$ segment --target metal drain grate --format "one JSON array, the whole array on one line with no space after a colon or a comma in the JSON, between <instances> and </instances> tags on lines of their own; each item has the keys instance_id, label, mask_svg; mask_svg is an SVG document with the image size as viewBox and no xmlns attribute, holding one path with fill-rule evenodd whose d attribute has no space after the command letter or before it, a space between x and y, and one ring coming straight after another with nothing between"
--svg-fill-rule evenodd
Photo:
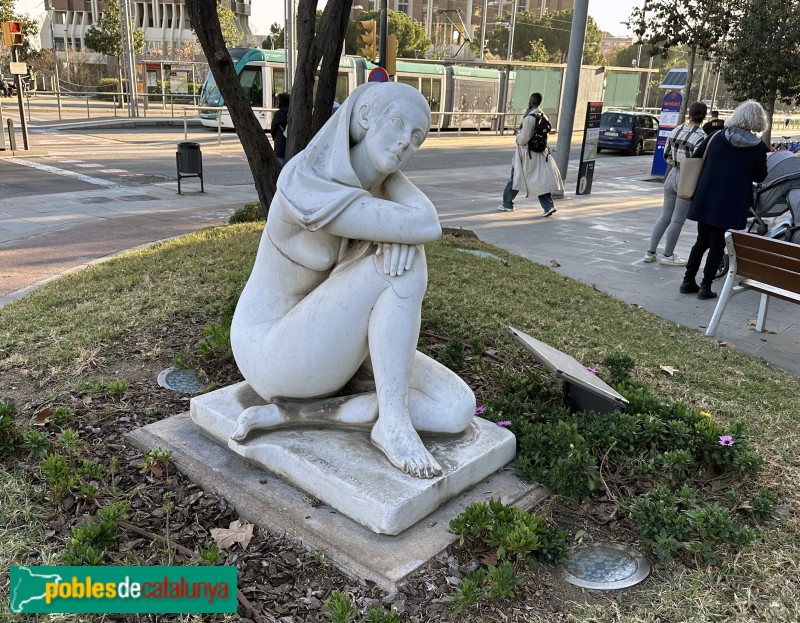
<instances>
[{"instance_id":1,"label":"metal drain grate","mask_svg":"<svg viewBox=\"0 0 800 623\"><path fill-rule=\"evenodd\" d=\"M187 393L196 393L202 390L206 384L200 379L192 371L174 368L169 368L162 371L159 375L157 381L159 386L176 391Z\"/></svg>"},{"instance_id":2,"label":"metal drain grate","mask_svg":"<svg viewBox=\"0 0 800 623\"><path fill-rule=\"evenodd\" d=\"M580 587L598 590L610 590L630 587L642 581L649 575L651 567L648 561L639 553L625 546L614 543L597 543L580 547L572 555L565 568L566 581Z\"/></svg>"}]
</instances>

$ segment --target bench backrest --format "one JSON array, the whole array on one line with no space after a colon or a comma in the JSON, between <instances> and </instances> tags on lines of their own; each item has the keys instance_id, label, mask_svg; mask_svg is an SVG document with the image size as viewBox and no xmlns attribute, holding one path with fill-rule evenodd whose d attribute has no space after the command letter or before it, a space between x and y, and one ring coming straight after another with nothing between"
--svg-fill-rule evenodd
<instances>
[{"instance_id":1,"label":"bench backrest","mask_svg":"<svg viewBox=\"0 0 800 623\"><path fill-rule=\"evenodd\" d=\"M730 231L726 235L733 244L735 250L736 264L736 274L743 278L754 280L796 293L800 293L800 245L737 231Z\"/></svg>"}]
</instances>

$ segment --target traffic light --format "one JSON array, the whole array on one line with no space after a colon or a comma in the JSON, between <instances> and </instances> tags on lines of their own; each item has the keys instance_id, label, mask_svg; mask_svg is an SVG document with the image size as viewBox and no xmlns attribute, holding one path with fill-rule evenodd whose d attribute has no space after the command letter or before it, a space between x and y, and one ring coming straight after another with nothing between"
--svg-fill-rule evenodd
<instances>
[{"instance_id":1,"label":"traffic light","mask_svg":"<svg viewBox=\"0 0 800 623\"><path fill-rule=\"evenodd\" d=\"M373 62L377 55L376 50L377 37L376 34L376 20L364 20L355 22L358 30L363 32L358 35L356 40L359 47L357 53L361 56Z\"/></svg>"},{"instance_id":2,"label":"traffic light","mask_svg":"<svg viewBox=\"0 0 800 623\"><path fill-rule=\"evenodd\" d=\"M24 41L23 25L22 22L16 21L2 22L3 39L6 46L19 46L23 45Z\"/></svg>"},{"instance_id":3,"label":"traffic light","mask_svg":"<svg viewBox=\"0 0 800 623\"><path fill-rule=\"evenodd\" d=\"M393 35L387 35L386 48L386 61L383 65L390 77L396 75L396 59L398 47L398 41L396 35L392 34Z\"/></svg>"}]
</instances>

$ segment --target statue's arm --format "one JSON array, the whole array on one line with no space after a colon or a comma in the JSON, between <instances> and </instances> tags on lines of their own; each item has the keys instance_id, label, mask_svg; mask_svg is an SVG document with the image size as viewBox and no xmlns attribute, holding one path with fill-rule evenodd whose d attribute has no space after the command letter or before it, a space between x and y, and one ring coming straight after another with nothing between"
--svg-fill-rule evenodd
<instances>
[{"instance_id":1,"label":"statue's arm","mask_svg":"<svg viewBox=\"0 0 800 623\"><path fill-rule=\"evenodd\" d=\"M387 178L383 188L388 199L379 199L368 195L358 198L349 205L332 221L324 228L328 231L340 237L378 242L397 243L412 245L432 242L441 237L441 228L436 210L428 198L402 174L395 174Z\"/></svg>"}]
</instances>

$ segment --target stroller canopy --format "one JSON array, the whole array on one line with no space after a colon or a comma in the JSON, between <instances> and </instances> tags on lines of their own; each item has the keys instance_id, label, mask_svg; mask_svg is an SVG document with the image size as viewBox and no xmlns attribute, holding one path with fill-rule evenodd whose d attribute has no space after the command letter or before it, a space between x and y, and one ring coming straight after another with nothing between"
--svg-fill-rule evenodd
<instances>
[{"instance_id":1,"label":"stroller canopy","mask_svg":"<svg viewBox=\"0 0 800 623\"><path fill-rule=\"evenodd\" d=\"M788 201L786 196L791 189L800 189L800 157L788 150L782 150L767 155L767 176L756 192L753 211L761 217L771 217L780 215L788 209Z\"/></svg>"}]
</instances>

